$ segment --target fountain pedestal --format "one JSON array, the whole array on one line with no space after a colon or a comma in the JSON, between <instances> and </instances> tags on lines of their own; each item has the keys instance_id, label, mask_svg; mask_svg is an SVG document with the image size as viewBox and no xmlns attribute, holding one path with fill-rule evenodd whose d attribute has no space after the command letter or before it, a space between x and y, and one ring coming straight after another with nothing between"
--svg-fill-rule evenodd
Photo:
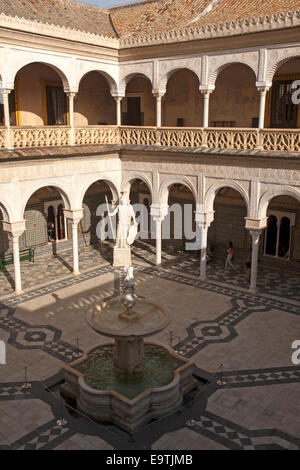
<instances>
[{"instance_id":1,"label":"fountain pedestal","mask_svg":"<svg viewBox=\"0 0 300 470\"><path fill-rule=\"evenodd\" d=\"M137 300L128 292L123 295L123 304L119 301L114 301L95 308L88 317L88 323L97 332L107 337L114 338L115 342L93 347L85 353L83 357L64 367L65 373L65 383L61 388L61 394L66 398L76 402L76 408L89 417L97 421L114 423L122 429L130 433L142 426L171 412L182 404L184 395L196 387L197 383L193 377L195 366L193 362L182 357L166 346L152 342L144 342L144 338L152 335L164 329L170 321L166 312L158 306L143 300Z\"/></svg>"},{"instance_id":2,"label":"fountain pedestal","mask_svg":"<svg viewBox=\"0 0 300 470\"><path fill-rule=\"evenodd\" d=\"M123 339L115 339L114 358L114 364L117 370L123 373L130 374L140 372L143 370L145 357L144 342L143 338L127 338Z\"/></svg>"}]
</instances>

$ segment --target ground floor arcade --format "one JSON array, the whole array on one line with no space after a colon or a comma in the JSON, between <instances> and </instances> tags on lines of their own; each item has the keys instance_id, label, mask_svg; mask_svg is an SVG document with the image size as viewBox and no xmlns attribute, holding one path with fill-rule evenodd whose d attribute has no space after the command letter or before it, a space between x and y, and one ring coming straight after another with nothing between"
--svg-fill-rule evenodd
<instances>
[{"instance_id":1,"label":"ground floor arcade","mask_svg":"<svg viewBox=\"0 0 300 470\"><path fill-rule=\"evenodd\" d=\"M300 449L299 366L292 364L292 343L296 340L299 329L299 297L298 280L278 271L263 276L264 285L258 295L253 296L241 283L242 275L246 286L245 272L225 272L223 264L215 263L208 267L209 282L200 281L198 274L198 261L193 262L183 254L179 259L169 252L162 251L163 266L160 270L152 269L156 259L154 247L145 249L136 246L133 251L138 294L151 299L169 311L172 320L168 329L158 334L154 339L169 345L186 357L192 359L209 382L196 394L190 397L190 402L164 419L153 423L131 437L112 426L98 424L69 412L59 399L59 387L63 378L61 371L63 366L81 355L83 351L97 343L106 342L105 338L93 332L86 323L86 314L93 304L117 297L120 292L120 270L114 268L105 260L98 266L86 265L82 255L90 248L80 250L82 273L77 277L55 275L45 266L50 273L41 286L32 285L19 297L2 296L0 308L0 338L7 344L7 364L0 367L0 449L45 449L144 450L239 449L243 450L280 449ZM21 269L31 269L30 274L33 278L34 267L24 264ZM91 252L85 259L90 261L99 255ZM62 427L57 422L63 418L67 420L66 425ZM188 426L193 419L193 427Z\"/></svg>"},{"instance_id":2,"label":"ground floor arcade","mask_svg":"<svg viewBox=\"0 0 300 470\"><path fill-rule=\"evenodd\" d=\"M207 262L210 257L225 261L229 241L233 244L235 262L244 266L247 262L252 275L250 287L255 291L257 284L257 267L281 269L298 277L300 268L300 203L295 197L282 194L271 199L267 207L267 221L264 226L253 231L247 227L247 203L239 192L232 187L223 187L216 192L213 201L210 221L197 223L197 213L194 195L188 185L176 183L168 185L167 206L162 206L164 213L157 216L157 206L153 205L151 190L143 180L135 179L129 182L129 198L135 209L139 227L138 239L154 248L155 256L154 265L163 265L162 250L185 254L185 258L198 259L198 270L203 280L207 278ZM91 185L84 194L82 208L75 222L69 218L62 195L53 187L44 187L33 193L26 205L24 214L25 224L17 235L18 251L22 253L29 249L35 249L35 261L32 270L41 278L48 274L41 267L40 258L60 259L57 268L60 272L60 263L66 267L69 273L77 274L85 267L78 255L79 248L95 247L95 252L106 251L106 245L102 243L99 227L105 218L108 225L106 207L113 202L115 196L108 183L103 180L99 180ZM7 292L13 288L18 291L28 284L22 263L3 267L3 291ZM3 258L16 250L15 238L6 230L4 220L0 226L0 251ZM187 247L197 240L197 235L202 245ZM64 253L68 253L67 259L63 261ZM90 261L95 264L95 259Z\"/></svg>"}]
</instances>

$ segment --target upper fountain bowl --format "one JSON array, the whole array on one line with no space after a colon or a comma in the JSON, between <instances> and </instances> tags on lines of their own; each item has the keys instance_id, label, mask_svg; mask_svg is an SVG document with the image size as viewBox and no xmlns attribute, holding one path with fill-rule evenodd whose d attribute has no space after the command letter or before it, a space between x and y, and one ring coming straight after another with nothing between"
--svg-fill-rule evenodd
<instances>
[{"instance_id":1,"label":"upper fountain bowl","mask_svg":"<svg viewBox=\"0 0 300 470\"><path fill-rule=\"evenodd\" d=\"M126 338L124 337L140 338L153 335L164 329L169 324L169 316L161 307L143 300L138 300L132 309L128 309L119 301L113 301L101 306L97 306L95 310L88 315L87 320L90 326L97 332L105 336L112 338Z\"/></svg>"}]
</instances>

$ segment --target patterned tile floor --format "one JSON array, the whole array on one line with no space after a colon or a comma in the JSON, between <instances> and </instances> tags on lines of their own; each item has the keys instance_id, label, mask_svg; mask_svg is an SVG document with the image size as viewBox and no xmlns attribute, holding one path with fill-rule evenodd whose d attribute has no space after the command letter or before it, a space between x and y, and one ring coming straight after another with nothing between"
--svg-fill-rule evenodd
<instances>
[{"instance_id":1,"label":"patterned tile floor","mask_svg":"<svg viewBox=\"0 0 300 470\"><path fill-rule=\"evenodd\" d=\"M207 283L198 278L198 261L189 256L164 251L162 269L153 269L155 257L154 248L140 244L134 247L134 261L137 266L136 281L139 295L153 299L170 312L172 319L170 327L152 338L171 345L184 356L194 360L199 369L198 374L209 378L208 384L191 397L192 401L161 421L152 423L131 437L112 426L98 424L69 413L59 398L59 385L63 379L61 368L88 347L104 340L87 326L85 319L87 312L93 304L116 297L120 291L120 270L113 269L110 264L111 248L107 247L99 252L92 247L80 249L81 275L74 278L70 273L71 254L65 251L60 258L38 258L35 264L22 263L24 294L18 297L12 296L7 274L1 278L0 325L0 338L7 344L7 365L0 365L0 449L100 449L104 450L120 449L186 450L193 449L300 449L300 367L292 364L292 342L300 339L300 312L299 279L289 274L273 271L260 273L258 295L252 295L247 290L247 274L241 265L234 271L225 272L222 262L216 261L209 266ZM66 417L67 424L61 428L56 422ZM25 366L30 387L25 387Z\"/></svg>"}]
</instances>

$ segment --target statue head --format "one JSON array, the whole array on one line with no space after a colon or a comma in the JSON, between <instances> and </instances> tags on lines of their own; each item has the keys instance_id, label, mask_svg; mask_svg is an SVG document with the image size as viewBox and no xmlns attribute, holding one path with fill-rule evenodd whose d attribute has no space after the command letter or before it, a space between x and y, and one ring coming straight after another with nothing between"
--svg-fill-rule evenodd
<instances>
[{"instance_id":1,"label":"statue head","mask_svg":"<svg viewBox=\"0 0 300 470\"><path fill-rule=\"evenodd\" d=\"M119 200L119 204L121 205L125 205L127 204L127 200L126 196L124 192L122 192L120 197Z\"/></svg>"}]
</instances>

